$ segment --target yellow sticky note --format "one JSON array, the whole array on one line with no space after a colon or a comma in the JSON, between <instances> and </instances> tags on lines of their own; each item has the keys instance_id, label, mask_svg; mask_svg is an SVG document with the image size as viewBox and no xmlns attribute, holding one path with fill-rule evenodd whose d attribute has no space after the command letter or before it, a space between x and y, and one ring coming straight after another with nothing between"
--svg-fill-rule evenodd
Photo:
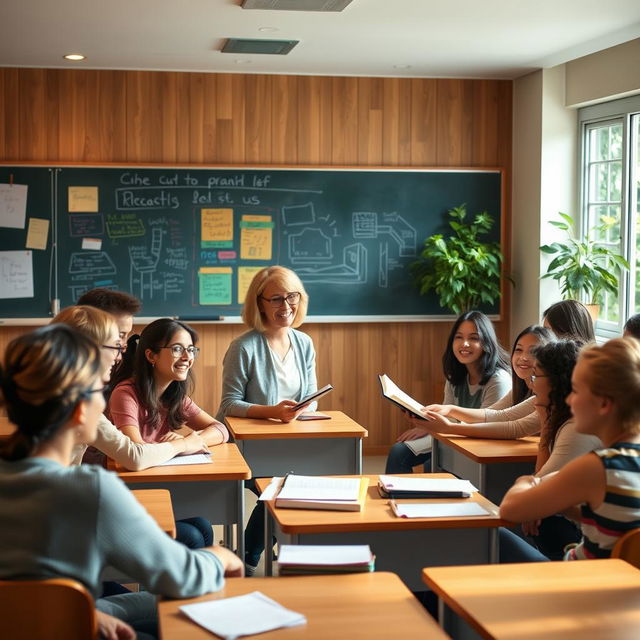
<instances>
[{"instance_id":1,"label":"yellow sticky note","mask_svg":"<svg viewBox=\"0 0 640 640\"><path fill-rule=\"evenodd\" d=\"M98 186L68 186L68 210L70 213L81 212L98 212Z\"/></svg>"},{"instance_id":2,"label":"yellow sticky note","mask_svg":"<svg viewBox=\"0 0 640 640\"><path fill-rule=\"evenodd\" d=\"M30 218L29 221L26 244L26 248L29 249L46 250L48 237L49 224L49 220L36 218Z\"/></svg>"},{"instance_id":3,"label":"yellow sticky note","mask_svg":"<svg viewBox=\"0 0 640 640\"><path fill-rule=\"evenodd\" d=\"M248 260L271 260L272 256L272 247L273 225L271 216L265 215L243 215L241 221L240 226L241 230L240 255L241 259Z\"/></svg>"},{"instance_id":4,"label":"yellow sticky note","mask_svg":"<svg viewBox=\"0 0 640 640\"><path fill-rule=\"evenodd\" d=\"M223 248L227 248L231 246L233 241L233 210L229 208L222 208L218 209L201 209L201 242L203 247Z\"/></svg>"},{"instance_id":5,"label":"yellow sticky note","mask_svg":"<svg viewBox=\"0 0 640 640\"><path fill-rule=\"evenodd\" d=\"M241 267L238 268L238 303L243 304L245 300L247 290L255 274L265 267L254 266L256 267Z\"/></svg>"}]
</instances>

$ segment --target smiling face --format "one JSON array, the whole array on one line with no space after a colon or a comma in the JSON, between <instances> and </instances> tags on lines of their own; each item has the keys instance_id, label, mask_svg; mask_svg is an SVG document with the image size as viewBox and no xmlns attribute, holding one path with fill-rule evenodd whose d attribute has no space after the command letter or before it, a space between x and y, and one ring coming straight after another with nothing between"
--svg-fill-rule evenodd
<instances>
[{"instance_id":1,"label":"smiling face","mask_svg":"<svg viewBox=\"0 0 640 640\"><path fill-rule=\"evenodd\" d=\"M572 382L571 393L567 396L566 401L570 408L576 423L576 430L581 433L599 435L599 430L602 426L605 406L607 403L603 401L603 397L593 394L589 385L587 376L588 364L583 361L579 360L574 369L572 376Z\"/></svg>"},{"instance_id":2,"label":"smiling face","mask_svg":"<svg viewBox=\"0 0 640 640\"><path fill-rule=\"evenodd\" d=\"M160 348L157 353L148 348L145 354L148 360L153 366L153 374L157 384L166 384L175 381L182 381L186 380L194 361L194 356L185 350L189 347L193 347L193 342L190 334L185 329L178 329L171 337L167 344ZM172 348L176 345L180 345L184 349L182 355L174 355Z\"/></svg>"},{"instance_id":3,"label":"smiling face","mask_svg":"<svg viewBox=\"0 0 640 640\"><path fill-rule=\"evenodd\" d=\"M292 326L295 320L298 309L299 300L294 303L289 302L284 298L298 292L285 290L281 284L276 282L269 282L264 289L259 299L258 304L263 320L264 325L270 330L285 329Z\"/></svg>"},{"instance_id":4,"label":"smiling face","mask_svg":"<svg viewBox=\"0 0 640 640\"><path fill-rule=\"evenodd\" d=\"M533 372L533 368L535 360L531 353L531 349L539 344L539 340L535 333L529 333L520 337L515 345L511 359L512 368L516 375L523 380L530 386L530 377Z\"/></svg>"},{"instance_id":5,"label":"smiling face","mask_svg":"<svg viewBox=\"0 0 640 640\"><path fill-rule=\"evenodd\" d=\"M476 326L474 322L468 320L461 323L453 338L452 347L455 358L462 364L468 367L477 363L483 354L482 342Z\"/></svg>"}]
</instances>

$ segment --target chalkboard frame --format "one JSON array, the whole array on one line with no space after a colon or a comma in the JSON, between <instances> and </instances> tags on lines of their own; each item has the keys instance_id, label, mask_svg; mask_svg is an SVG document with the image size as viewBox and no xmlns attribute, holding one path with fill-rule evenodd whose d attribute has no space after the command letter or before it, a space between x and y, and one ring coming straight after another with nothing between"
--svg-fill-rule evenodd
<instances>
[{"instance_id":1,"label":"chalkboard frame","mask_svg":"<svg viewBox=\"0 0 640 640\"><path fill-rule=\"evenodd\" d=\"M17 167L40 167L52 170L77 169L115 169L144 170L148 169L186 171L263 171L279 172L283 171L384 173L405 172L412 174L433 173L462 174L499 174L499 243L504 247L507 228L505 170L499 167L426 167L404 166L382 166L282 165L227 165L152 163L55 163L5 162L0 164L4 168ZM430 314L336 315L309 315L306 322L327 323L423 322L428 321L450 321L454 316L449 313ZM12 324L21 325L45 323L49 317L40 315L32 317L0 318L0 324L8 325ZM53 227L57 233L58 224L57 197L52 204ZM214 322L241 323L240 315L225 315L222 319ZM498 306L498 313L490 313L492 318L499 319L503 315L504 296L501 296ZM203 316L189 318L191 323L211 323L212 321ZM55 301L51 301L49 318L56 309ZM53 251L56 255L54 262L58 267L57 244L53 246ZM157 316L147 316L139 318L140 322L150 320ZM56 277L55 288L57 290L58 279ZM505 283L503 279L502 286L504 292ZM452 203L452 207L461 203Z\"/></svg>"}]
</instances>

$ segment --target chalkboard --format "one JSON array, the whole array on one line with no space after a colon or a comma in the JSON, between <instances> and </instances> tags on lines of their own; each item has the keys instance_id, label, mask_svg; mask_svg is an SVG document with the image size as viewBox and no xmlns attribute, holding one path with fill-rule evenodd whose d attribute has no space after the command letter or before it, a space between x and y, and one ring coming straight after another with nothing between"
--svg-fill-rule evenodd
<instances>
[{"instance_id":1,"label":"chalkboard","mask_svg":"<svg viewBox=\"0 0 640 640\"><path fill-rule=\"evenodd\" d=\"M414 317L449 314L439 306L436 295L420 296L411 281L407 266L415 259L427 235L447 231L447 210L464 202L471 213L487 210L496 220L492 240L500 241L501 175L500 171L435 170L366 170L246 168L59 167L55 173L56 200L54 204L58 240L56 289L62 307L73 303L84 291L99 285L131 292L143 301L143 317L177 315L190 318L239 317L244 293L255 270L271 264L283 264L299 273L310 295L309 315L329 319Z\"/></svg>"}]
</instances>

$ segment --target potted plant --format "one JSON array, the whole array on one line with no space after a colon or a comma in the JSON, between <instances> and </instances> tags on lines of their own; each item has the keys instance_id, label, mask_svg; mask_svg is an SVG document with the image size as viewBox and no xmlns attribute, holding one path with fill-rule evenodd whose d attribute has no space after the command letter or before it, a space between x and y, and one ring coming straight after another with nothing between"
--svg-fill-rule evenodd
<instances>
[{"instance_id":1,"label":"potted plant","mask_svg":"<svg viewBox=\"0 0 640 640\"><path fill-rule=\"evenodd\" d=\"M596 312L595 317L601 301L601 296L604 291L617 294L619 277L622 270L629 269L629 264L623 257L595 240L593 235L601 237L617 222L616 218L607 216L602 217L599 225L593 227L582 240L575 237L575 222L569 215L560 212L561 221L552 221L548 223L567 233L567 240L563 242L555 242L539 247L543 253L555 256L541 279L552 278L560 283L561 293L564 299L585 300L587 305L594 305Z\"/></svg>"},{"instance_id":2,"label":"potted plant","mask_svg":"<svg viewBox=\"0 0 640 640\"><path fill-rule=\"evenodd\" d=\"M486 212L476 214L472 222L465 221L467 214L466 205L463 204L450 210L448 214L451 218L449 224L454 233L446 238L441 234L435 234L426 239L418 260L410 264L410 270L422 295L433 289L439 297L440 304L458 314L478 307L482 304L491 304L500 297L501 291L500 287L501 267L503 258L498 242L483 242L479 237L487 234L493 226L494 219Z\"/></svg>"}]
</instances>

